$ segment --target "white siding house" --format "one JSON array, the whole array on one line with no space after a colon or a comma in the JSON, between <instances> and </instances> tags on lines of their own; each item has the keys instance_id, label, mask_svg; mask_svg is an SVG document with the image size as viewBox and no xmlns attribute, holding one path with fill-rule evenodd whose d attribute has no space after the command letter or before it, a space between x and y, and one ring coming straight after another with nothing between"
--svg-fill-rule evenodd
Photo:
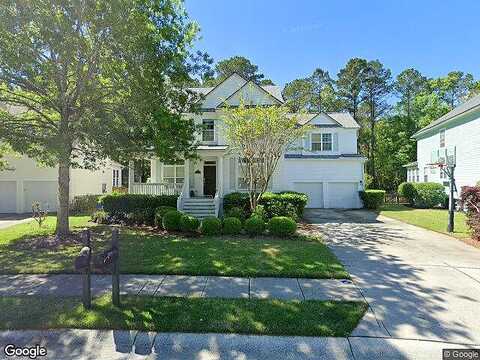
<instances>
[{"instance_id":1,"label":"white siding house","mask_svg":"<svg viewBox=\"0 0 480 360\"><path fill-rule=\"evenodd\" d=\"M443 154L446 150L450 153L456 153L456 164L455 173L456 185L459 193L462 186L468 186L475 185L480 179L480 95L467 101L416 133L413 138L417 140L417 163L407 164L407 181L413 172L418 172L418 180L422 182L436 182L448 186L448 180L442 172L437 168L433 168L429 165L437 160L438 154Z\"/></svg>"},{"instance_id":2,"label":"white siding house","mask_svg":"<svg viewBox=\"0 0 480 360\"><path fill-rule=\"evenodd\" d=\"M237 74L233 74L214 88L197 88L192 90L202 94L201 111L197 114L185 114L185 117L193 118L196 124L203 125L203 130L197 135L200 145L197 150L200 160L187 160L181 165L162 164L158 159L151 159L151 184L135 184L130 176L130 192L139 193L156 193L154 188L170 184L176 187L181 194L177 208L188 212L189 207L215 206L218 215L218 208L222 198L228 193L246 190L241 175L238 158L228 152L228 146L223 135L222 109L224 105L235 106L239 105L241 99L252 105L280 105L284 103L280 88L276 86L261 86L246 80ZM367 160L357 153L357 141L359 126L349 113L311 113L300 115L300 125L308 124L313 126L313 130L306 136L298 141L303 149L287 151L280 162L270 185L271 191L281 191L292 190L306 193L310 196L307 207L322 208L358 208L362 206L358 191L363 189L364 163ZM208 200L215 201L215 205L210 204Z\"/></svg>"}]
</instances>

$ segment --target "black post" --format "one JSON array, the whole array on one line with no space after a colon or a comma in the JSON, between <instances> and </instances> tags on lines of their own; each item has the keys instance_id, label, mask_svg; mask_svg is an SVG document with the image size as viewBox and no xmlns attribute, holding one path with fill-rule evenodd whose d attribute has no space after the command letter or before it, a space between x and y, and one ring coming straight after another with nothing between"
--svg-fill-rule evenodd
<instances>
[{"instance_id":1,"label":"black post","mask_svg":"<svg viewBox=\"0 0 480 360\"><path fill-rule=\"evenodd\" d=\"M451 233L455 232L454 231L454 212L455 208L454 191L455 186L454 181L454 171L455 167L454 166L450 166L448 171L450 183L449 208L449 213L448 226L447 231Z\"/></svg>"},{"instance_id":2,"label":"black post","mask_svg":"<svg viewBox=\"0 0 480 360\"><path fill-rule=\"evenodd\" d=\"M85 269L83 280L83 297L82 301L85 309L91 309L91 256L92 252L91 245L91 234L88 228L84 233L85 239L85 243L89 250L88 251L87 265Z\"/></svg>"},{"instance_id":3,"label":"black post","mask_svg":"<svg viewBox=\"0 0 480 360\"><path fill-rule=\"evenodd\" d=\"M120 306L120 274L119 251L119 235L118 228L114 228L112 231L112 261L113 259L112 267L113 265L112 272L112 302L114 306Z\"/></svg>"}]
</instances>

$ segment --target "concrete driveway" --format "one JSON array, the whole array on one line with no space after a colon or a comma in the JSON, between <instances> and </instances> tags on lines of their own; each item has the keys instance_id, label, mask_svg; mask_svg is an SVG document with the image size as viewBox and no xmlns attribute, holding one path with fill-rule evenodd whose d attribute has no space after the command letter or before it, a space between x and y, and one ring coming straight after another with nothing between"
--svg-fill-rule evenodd
<instances>
[{"instance_id":1,"label":"concrete driveway","mask_svg":"<svg viewBox=\"0 0 480 360\"><path fill-rule=\"evenodd\" d=\"M32 219L30 214L0 214L0 229L2 229L15 225L22 223L31 221Z\"/></svg>"},{"instance_id":2,"label":"concrete driveway","mask_svg":"<svg viewBox=\"0 0 480 360\"><path fill-rule=\"evenodd\" d=\"M381 337L396 339L410 339L427 340L476 345L480 344L480 250L467 245L456 239L365 211L336 211L319 209L306 211L306 219L317 226L324 235L328 245L347 268L370 306L370 310L352 335L356 336Z\"/></svg>"}]
</instances>

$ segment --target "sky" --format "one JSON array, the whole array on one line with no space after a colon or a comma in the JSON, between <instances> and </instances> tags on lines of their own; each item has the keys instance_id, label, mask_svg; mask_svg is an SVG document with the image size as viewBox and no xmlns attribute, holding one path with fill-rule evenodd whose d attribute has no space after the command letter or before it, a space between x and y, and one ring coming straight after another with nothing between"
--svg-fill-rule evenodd
<instances>
[{"instance_id":1,"label":"sky","mask_svg":"<svg viewBox=\"0 0 480 360\"><path fill-rule=\"evenodd\" d=\"M357 0L289 0L186 0L185 5L189 16L201 26L201 39L195 43L195 48L209 53L216 61L236 55L244 56L260 67L259 71L279 85L283 85L291 80L308 76L318 67L328 70L333 78L351 57L360 57L371 60L378 59L396 75L404 69L414 67L429 77L445 76L449 71L457 70L472 73L476 79L480 78L480 1L426 0L385 0L381 1Z\"/></svg>"}]
</instances>

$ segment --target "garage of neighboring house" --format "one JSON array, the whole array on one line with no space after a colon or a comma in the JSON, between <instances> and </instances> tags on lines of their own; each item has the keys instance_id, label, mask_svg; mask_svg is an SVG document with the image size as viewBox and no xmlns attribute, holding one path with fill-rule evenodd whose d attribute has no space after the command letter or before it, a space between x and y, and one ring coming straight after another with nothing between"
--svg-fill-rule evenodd
<instances>
[{"instance_id":1,"label":"garage of neighboring house","mask_svg":"<svg viewBox=\"0 0 480 360\"><path fill-rule=\"evenodd\" d=\"M57 205L57 181L23 181L23 189L24 193L23 198L23 211L27 212L31 211L32 204L36 202L40 203L41 208L51 211L56 211Z\"/></svg>"},{"instance_id":2,"label":"garage of neighboring house","mask_svg":"<svg viewBox=\"0 0 480 360\"><path fill-rule=\"evenodd\" d=\"M16 181L0 181L0 213L12 213L16 212L17 206L17 186Z\"/></svg>"}]
</instances>

